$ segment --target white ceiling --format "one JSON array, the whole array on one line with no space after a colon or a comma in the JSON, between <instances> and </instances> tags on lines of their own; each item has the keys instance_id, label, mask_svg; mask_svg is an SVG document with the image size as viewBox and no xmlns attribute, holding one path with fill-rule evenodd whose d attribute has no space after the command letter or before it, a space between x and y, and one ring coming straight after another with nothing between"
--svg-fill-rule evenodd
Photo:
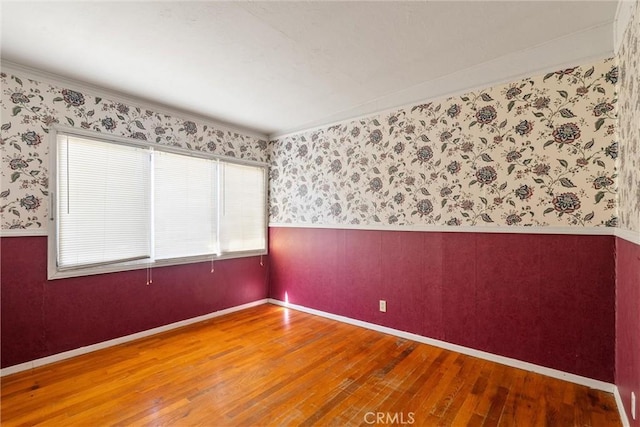
<instances>
[{"instance_id":1,"label":"white ceiling","mask_svg":"<svg viewBox=\"0 0 640 427\"><path fill-rule=\"evenodd\" d=\"M566 1L330 2L213 2L209 1L135 2L16 2L2 0L1 59L121 92L157 104L201 115L269 135L279 135L498 82L613 53L613 23L618 1Z\"/></svg>"}]
</instances>

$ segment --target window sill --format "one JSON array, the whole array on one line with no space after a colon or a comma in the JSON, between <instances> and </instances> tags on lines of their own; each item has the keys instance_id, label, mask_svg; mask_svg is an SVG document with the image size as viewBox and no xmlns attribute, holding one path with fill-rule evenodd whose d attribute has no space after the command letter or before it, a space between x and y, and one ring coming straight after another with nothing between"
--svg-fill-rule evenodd
<instances>
[{"instance_id":1,"label":"window sill","mask_svg":"<svg viewBox=\"0 0 640 427\"><path fill-rule=\"evenodd\" d=\"M229 253L216 256L201 256L178 258L162 260L151 263L143 261L139 261L86 268L82 268L58 269L56 265L49 265L47 280L53 280L103 274L122 272L136 270L199 263L209 263L217 261L268 255L268 251L266 250L259 250Z\"/></svg>"}]
</instances>

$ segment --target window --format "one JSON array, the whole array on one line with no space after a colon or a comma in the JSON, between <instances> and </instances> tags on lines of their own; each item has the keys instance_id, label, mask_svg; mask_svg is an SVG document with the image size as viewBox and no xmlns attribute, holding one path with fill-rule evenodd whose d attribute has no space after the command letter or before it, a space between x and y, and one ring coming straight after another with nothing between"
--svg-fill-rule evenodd
<instances>
[{"instance_id":1,"label":"window","mask_svg":"<svg viewBox=\"0 0 640 427\"><path fill-rule=\"evenodd\" d=\"M161 259L203 255L219 253L217 214L218 163L209 159L193 158L177 154L156 151L154 158L154 245L155 257Z\"/></svg>"},{"instance_id":2,"label":"window","mask_svg":"<svg viewBox=\"0 0 640 427\"><path fill-rule=\"evenodd\" d=\"M49 238L49 279L127 270L157 265L165 265L266 254L266 196L266 165L259 163L225 158L111 136L104 136L87 131L58 129L52 142L51 223Z\"/></svg>"},{"instance_id":3,"label":"window","mask_svg":"<svg viewBox=\"0 0 640 427\"><path fill-rule=\"evenodd\" d=\"M265 236L261 231L264 223L266 212L254 209L247 209L247 207L255 205L255 200L259 200L264 197L264 174L256 168L244 165L227 163L222 165L222 186L223 191L221 208L220 237L220 245L223 252L228 252L256 250L265 246Z\"/></svg>"}]
</instances>

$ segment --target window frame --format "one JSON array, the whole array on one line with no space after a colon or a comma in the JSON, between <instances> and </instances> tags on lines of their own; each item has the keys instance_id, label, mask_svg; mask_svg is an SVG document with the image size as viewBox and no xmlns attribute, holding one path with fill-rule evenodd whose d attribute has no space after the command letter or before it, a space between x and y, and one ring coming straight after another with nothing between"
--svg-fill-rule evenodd
<instances>
[{"instance_id":1,"label":"window frame","mask_svg":"<svg viewBox=\"0 0 640 427\"><path fill-rule=\"evenodd\" d=\"M177 147L164 145L151 142L94 131L74 128L63 125L53 125L49 134L49 208L47 234L48 238L47 253L48 262L47 275L49 280L135 270L142 269L195 263L267 255L268 251L268 204L269 200L268 189L268 163L230 157ZM57 212L58 166L58 144L57 140L59 135L64 135L93 140L104 143L111 143L188 156L260 168L263 174L264 193L264 232L265 242L264 249L191 256L149 261L141 260L93 266L59 268L57 264L58 232Z\"/></svg>"}]
</instances>

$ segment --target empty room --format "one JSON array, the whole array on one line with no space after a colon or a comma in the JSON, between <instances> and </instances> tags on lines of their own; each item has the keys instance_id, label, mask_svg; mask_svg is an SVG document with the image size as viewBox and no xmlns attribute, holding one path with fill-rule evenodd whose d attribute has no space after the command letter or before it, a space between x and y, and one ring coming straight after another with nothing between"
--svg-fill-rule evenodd
<instances>
[{"instance_id":1,"label":"empty room","mask_svg":"<svg viewBox=\"0 0 640 427\"><path fill-rule=\"evenodd\" d=\"M640 426L640 0L578 1L1 1L0 6L0 144L2 148L0 188L0 421L3 426L375 426Z\"/></svg>"}]
</instances>

